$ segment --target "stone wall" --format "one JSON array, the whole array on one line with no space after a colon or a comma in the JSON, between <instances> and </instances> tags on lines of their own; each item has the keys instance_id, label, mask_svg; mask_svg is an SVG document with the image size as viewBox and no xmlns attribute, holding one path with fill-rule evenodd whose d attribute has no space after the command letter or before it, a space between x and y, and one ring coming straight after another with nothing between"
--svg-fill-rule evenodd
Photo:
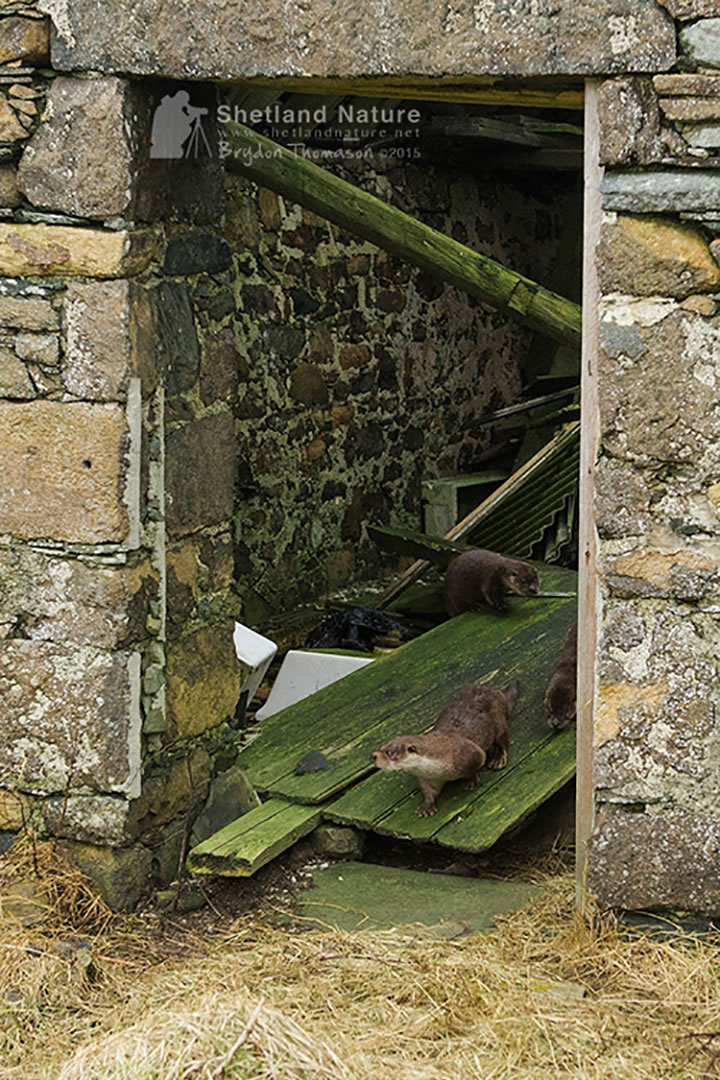
<instances>
[{"instance_id":1,"label":"stone wall","mask_svg":"<svg viewBox=\"0 0 720 1080\"><path fill-rule=\"evenodd\" d=\"M480 469L479 458L493 431L476 423L479 414L514 402L520 392L520 368L533 334L503 315L267 191L230 176L225 235L235 251L232 282L205 297L213 282L199 280L195 293L210 358L207 379L220 379L236 414L241 491L235 516L237 584L246 620L252 624L268 612L317 597L360 578L378 578L383 556L364 531L367 522L422 528L421 479ZM348 179L431 225L532 278L546 282L554 262L562 229L571 215L575 178L543 176L543 184L525 185L510 174L465 176L426 165L400 167L381 157L352 172L348 161L340 170Z\"/></svg>"},{"instance_id":2,"label":"stone wall","mask_svg":"<svg viewBox=\"0 0 720 1080\"><path fill-rule=\"evenodd\" d=\"M137 78L239 79L254 75L312 80L333 77L501 83L502 76L600 76L604 217L596 254L601 287L599 376L600 440L595 507L599 537L600 644L595 696L595 829L589 850L588 883L601 903L632 907L676 906L717 914L719 729L717 715L719 463L717 459L718 271L720 21L715 0L446 4L246 4L240 13L220 0L117 0L107 20L86 0L0 0L0 425L7 479L0 497L0 689L3 705L1 828L17 829L29 819L64 836L120 906L138 897L151 873L168 878L176 868L188 815L201 800L233 713L239 678L229 647L231 564L254 575L264 554L254 541L233 551L238 526L279 529L281 558L291 542L276 511L287 494L303 498L302 469L267 521L248 522L233 504L235 486L262 514L274 496L269 478L285 463L289 442L275 443L269 411L253 404L281 371L278 411L297 420L293 451L312 477L354 424L336 387L371 396L360 380L400 370L348 323L331 346L310 318L316 293L290 264L290 233L322 252L324 226L261 193L233 188L230 228L258 229L249 261L233 260L218 225L222 180L211 162L154 162L147 153L151 114L165 88ZM335 268L338 312L372 280L386 336L405 284L413 316L425 301L420 280L396 282L397 267L368 251L347 247ZM231 435L256 419L267 426L265 463ZM260 273L255 252L274 240L284 264ZM196 462L218 479L209 492Z\"/></svg>"},{"instance_id":3,"label":"stone wall","mask_svg":"<svg viewBox=\"0 0 720 1080\"><path fill-rule=\"evenodd\" d=\"M205 358L196 331L192 294L194 245L222 217L223 185L217 160L150 161L150 119L164 87L146 87L113 77L55 78L48 69L48 21L29 12L0 18L0 43L12 79L0 68L6 115L2 118L3 220L0 224L0 434L4 463L0 510L0 696L2 708L0 831L28 824L63 837L115 906L129 906L148 886L151 877L168 880L177 869L189 813L204 802L213 770L231 762L224 744L237 707L241 678L232 647L232 536L236 467L233 414L221 395L208 389L197 413L189 413L181 395L199 382ZM218 234L219 255L229 264L228 248Z\"/></svg>"},{"instance_id":4,"label":"stone wall","mask_svg":"<svg viewBox=\"0 0 720 1080\"><path fill-rule=\"evenodd\" d=\"M595 723L596 826L590 849L589 886L601 902L629 907L680 907L716 915L720 910L717 865L720 854L720 725L717 659L720 647L720 431L717 402L720 361L720 73L720 18L695 22L680 32L683 73L607 81L600 90L601 158L606 167L602 191L604 216L597 261L601 289L599 387L602 450L597 469L596 504L603 611Z\"/></svg>"}]
</instances>

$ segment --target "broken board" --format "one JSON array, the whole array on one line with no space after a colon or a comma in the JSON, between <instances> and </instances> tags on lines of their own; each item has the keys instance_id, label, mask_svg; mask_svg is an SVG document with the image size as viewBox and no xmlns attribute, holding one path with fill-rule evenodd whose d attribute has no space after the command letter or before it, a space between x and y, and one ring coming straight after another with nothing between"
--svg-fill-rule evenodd
<instances>
[{"instance_id":1,"label":"broken board","mask_svg":"<svg viewBox=\"0 0 720 1080\"><path fill-rule=\"evenodd\" d=\"M575 731L553 734L545 723L543 700L550 673L576 615L576 598L567 596L510 597L508 612L467 613L449 621L265 720L258 738L240 752L238 762L256 789L276 805L302 804L310 822L314 811L322 818L401 838L428 841L471 852L483 851L540 805L575 773ZM519 681L519 699L511 721L509 762L505 771L482 770L480 787L468 793L462 782L447 784L437 801L438 811L432 818L419 818L414 811L420 800L416 779L408 775L380 773L371 764L370 753L396 735L429 730L443 707L470 681L485 681L504 689L513 678ZM250 873L264 861L246 816L237 822L234 840L228 827L192 850L190 868L218 873ZM540 569L541 587L547 592L574 593L576 573L549 565ZM323 771L297 776L294 765L310 751L320 751L329 763ZM273 856L283 848L275 827L272 840ZM295 823L288 831L286 847L299 837Z\"/></svg>"}]
</instances>

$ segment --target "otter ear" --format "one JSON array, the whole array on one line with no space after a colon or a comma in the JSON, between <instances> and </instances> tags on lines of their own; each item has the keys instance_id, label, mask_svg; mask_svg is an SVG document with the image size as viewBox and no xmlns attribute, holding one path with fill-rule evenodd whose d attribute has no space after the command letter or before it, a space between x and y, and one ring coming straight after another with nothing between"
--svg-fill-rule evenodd
<instances>
[{"instance_id":1,"label":"otter ear","mask_svg":"<svg viewBox=\"0 0 720 1080\"><path fill-rule=\"evenodd\" d=\"M407 753L416 753L416 747L413 745L408 745L406 749Z\"/></svg>"}]
</instances>

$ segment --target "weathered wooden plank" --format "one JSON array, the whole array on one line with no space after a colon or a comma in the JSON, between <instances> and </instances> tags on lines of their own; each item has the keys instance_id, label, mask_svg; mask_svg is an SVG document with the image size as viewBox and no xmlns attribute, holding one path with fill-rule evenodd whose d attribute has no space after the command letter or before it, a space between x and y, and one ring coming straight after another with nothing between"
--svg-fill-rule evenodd
<instances>
[{"instance_id":1,"label":"weathered wooden plank","mask_svg":"<svg viewBox=\"0 0 720 1080\"><path fill-rule=\"evenodd\" d=\"M260 738L243 752L239 759L255 786L276 796L308 802L322 802L372 771L369 754L390 738L403 733L429 729L444 706L467 683L478 679L503 684L516 676L520 682L522 703L512 726L518 748L525 743L524 727L535 717L554 658L574 617L574 598L512 598L512 615L469 613L445 623L329 688L323 703L317 703L313 741L308 744L303 701L286 711L281 731L273 733L273 744L260 745ZM326 771L297 777L292 770L299 757L310 749L319 750L329 759ZM574 583L572 571L559 573L565 584ZM531 711L529 691L534 682L535 714ZM532 670L528 672L528 658L532 656ZM324 729L317 721L324 716Z\"/></svg>"},{"instance_id":2,"label":"weathered wooden plank","mask_svg":"<svg viewBox=\"0 0 720 1080\"><path fill-rule=\"evenodd\" d=\"M506 81L493 77L476 77L466 83L442 77L427 79L419 77L410 82L398 76L379 78L375 77L351 78L328 77L322 78L313 77L311 84L313 92L317 93L371 97L390 97L394 99L514 106L525 108L555 108L565 110L583 110L583 87L575 84L557 83L545 79L542 85L509 86ZM299 76L281 78L283 91L294 90L302 94L308 89L308 78ZM275 87L279 80L265 77L257 77L246 81L246 85Z\"/></svg>"},{"instance_id":3,"label":"weathered wooden plank","mask_svg":"<svg viewBox=\"0 0 720 1080\"><path fill-rule=\"evenodd\" d=\"M586 130L584 188L584 207L583 300L590 316L583 328L581 397L583 414L580 473L579 524L579 582L578 619L582 632L578 638L577 731L578 735L576 825L577 900L582 907L586 904L585 883L587 847L594 825L594 792L593 771L598 619L598 566L597 533L594 514L595 464L599 453L601 434L598 389L598 371L600 351L600 292L597 256L603 217L600 187L604 171L599 162L600 155L599 82L589 80L585 120Z\"/></svg>"},{"instance_id":4,"label":"weathered wooden plank","mask_svg":"<svg viewBox=\"0 0 720 1080\"><path fill-rule=\"evenodd\" d=\"M442 845L461 850L476 852L488 849L509 829L520 823L575 774L576 732L573 728L558 734L552 734L498 783L478 797L458 816L433 835L434 841Z\"/></svg>"},{"instance_id":5,"label":"weathered wooden plank","mask_svg":"<svg viewBox=\"0 0 720 1080\"><path fill-rule=\"evenodd\" d=\"M510 317L557 340L579 347L582 321L580 306L432 228L241 124L229 120L226 130L231 152L225 159L225 166L275 191L480 300L493 305Z\"/></svg>"},{"instance_id":6,"label":"weathered wooden plank","mask_svg":"<svg viewBox=\"0 0 720 1080\"><path fill-rule=\"evenodd\" d=\"M249 876L313 829L322 817L320 808L271 799L225 827L192 849L188 854L187 865L192 872L220 874L224 876Z\"/></svg>"}]
</instances>

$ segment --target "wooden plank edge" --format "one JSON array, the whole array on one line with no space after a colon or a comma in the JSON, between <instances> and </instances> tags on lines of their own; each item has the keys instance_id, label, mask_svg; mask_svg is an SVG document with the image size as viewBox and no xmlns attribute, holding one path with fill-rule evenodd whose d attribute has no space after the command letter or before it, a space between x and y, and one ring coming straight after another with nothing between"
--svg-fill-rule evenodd
<instances>
[{"instance_id":1,"label":"wooden plank edge","mask_svg":"<svg viewBox=\"0 0 720 1080\"><path fill-rule=\"evenodd\" d=\"M287 809L291 824L278 840L267 846L255 859L247 859L237 852L218 855L212 848L212 843L220 834L233 826L234 822L198 845L189 852L187 859L187 867L192 873L248 877L253 875L257 870L287 849L299 839L311 832L321 820L322 812L320 807L309 807L287 802L284 807L279 809L275 816ZM252 829L246 829L242 835L246 835ZM258 826L266 822L258 821ZM237 820L243 822L243 818Z\"/></svg>"}]
</instances>

